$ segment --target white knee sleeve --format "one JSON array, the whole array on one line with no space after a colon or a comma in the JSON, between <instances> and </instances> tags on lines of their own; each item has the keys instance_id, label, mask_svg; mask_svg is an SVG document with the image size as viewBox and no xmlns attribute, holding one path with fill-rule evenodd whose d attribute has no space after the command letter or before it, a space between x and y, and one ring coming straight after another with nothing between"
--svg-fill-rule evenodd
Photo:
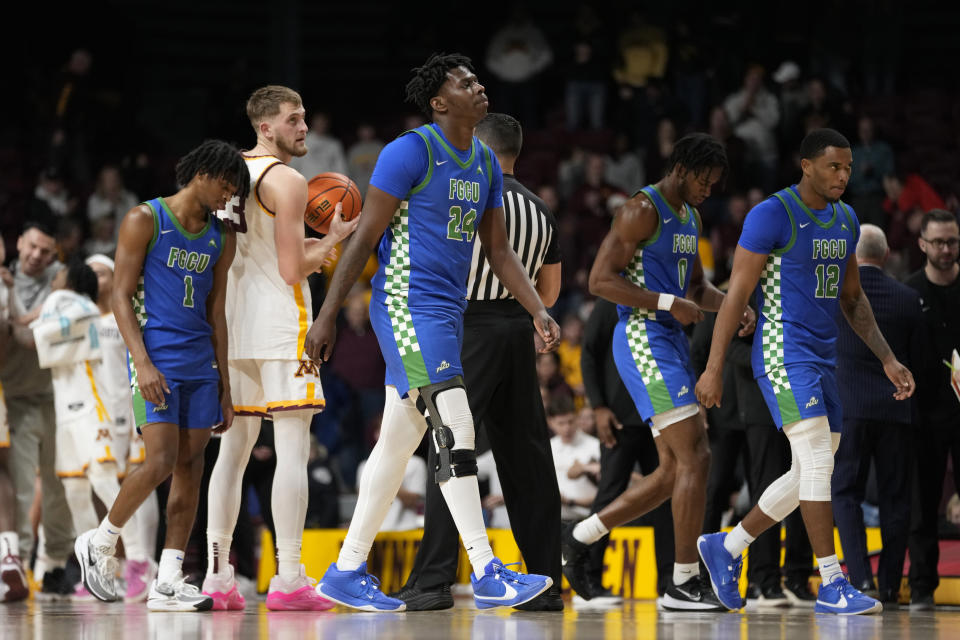
<instances>
[{"instance_id":1,"label":"white knee sleeve","mask_svg":"<svg viewBox=\"0 0 960 640\"><path fill-rule=\"evenodd\" d=\"M833 456L839 445L840 433L830 433L827 417L817 417L796 422L784 427L784 433L790 442L792 454L792 462L790 470L771 484L760 497L758 505L763 512L775 521L781 521L799 506L799 500L818 501L829 501L831 497L831 478L833 467Z\"/></svg>"},{"instance_id":2,"label":"white knee sleeve","mask_svg":"<svg viewBox=\"0 0 960 640\"><path fill-rule=\"evenodd\" d=\"M799 501L831 501L831 481L834 463L833 439L827 418L822 416L800 421L786 426L784 430L791 444L791 448L800 464Z\"/></svg>"}]
</instances>

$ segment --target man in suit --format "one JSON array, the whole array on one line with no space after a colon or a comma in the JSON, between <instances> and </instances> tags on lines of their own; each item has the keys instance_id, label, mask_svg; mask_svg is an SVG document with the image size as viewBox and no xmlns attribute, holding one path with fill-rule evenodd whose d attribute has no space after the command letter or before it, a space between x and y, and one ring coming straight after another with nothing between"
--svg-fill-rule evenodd
<instances>
[{"instance_id":1,"label":"man in suit","mask_svg":"<svg viewBox=\"0 0 960 640\"><path fill-rule=\"evenodd\" d=\"M837 342L838 363L837 376L844 412L842 437L836 454L832 482L833 508L851 583L861 591L877 593L866 545L866 536L861 504L864 499L871 461L877 472L882 548L878 569L879 598L885 607L896 604L902 576L911 515L910 478L914 433L911 428L914 405L894 400L894 386L887 378L880 363L842 318L838 318L839 332ZM863 224L856 252L862 285L881 330L898 359L910 368L916 364L917 345L922 333L921 302L917 292L886 275L883 270L889 251L884 232L875 225Z\"/></svg>"}]
</instances>

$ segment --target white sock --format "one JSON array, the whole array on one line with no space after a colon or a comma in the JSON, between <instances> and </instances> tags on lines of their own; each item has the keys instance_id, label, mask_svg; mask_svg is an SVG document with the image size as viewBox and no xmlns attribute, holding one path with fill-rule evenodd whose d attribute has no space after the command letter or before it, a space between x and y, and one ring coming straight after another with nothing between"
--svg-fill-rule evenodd
<instances>
[{"instance_id":1,"label":"white sock","mask_svg":"<svg viewBox=\"0 0 960 640\"><path fill-rule=\"evenodd\" d=\"M842 570L836 554L818 559L819 570L823 584L830 584L836 576L842 576Z\"/></svg>"},{"instance_id":2,"label":"white sock","mask_svg":"<svg viewBox=\"0 0 960 640\"><path fill-rule=\"evenodd\" d=\"M475 575L478 579L484 576L486 566L495 557L491 548L483 520L477 475L460 477L452 477L440 485L440 489L463 542Z\"/></svg>"},{"instance_id":3,"label":"white sock","mask_svg":"<svg viewBox=\"0 0 960 640\"><path fill-rule=\"evenodd\" d=\"M674 563L673 574L673 581L675 585L680 585L685 583L693 577L700 575L698 562L693 563Z\"/></svg>"},{"instance_id":4,"label":"white sock","mask_svg":"<svg viewBox=\"0 0 960 640\"><path fill-rule=\"evenodd\" d=\"M170 584L175 581L182 571L182 564L185 553L181 550L163 548L158 570L157 580L157 584Z\"/></svg>"},{"instance_id":5,"label":"white sock","mask_svg":"<svg viewBox=\"0 0 960 640\"><path fill-rule=\"evenodd\" d=\"M19 557L19 539L18 534L14 531L4 531L0 533L0 557L8 555Z\"/></svg>"},{"instance_id":6,"label":"white sock","mask_svg":"<svg viewBox=\"0 0 960 640\"><path fill-rule=\"evenodd\" d=\"M738 558L756 538L752 536L744 529L742 523L738 523L734 529L726 535L724 542L724 546L734 559Z\"/></svg>"},{"instance_id":7,"label":"white sock","mask_svg":"<svg viewBox=\"0 0 960 640\"><path fill-rule=\"evenodd\" d=\"M298 539L288 540L278 539L276 543L278 566L278 575L283 579L288 581L299 577L301 564L301 541Z\"/></svg>"},{"instance_id":8,"label":"white sock","mask_svg":"<svg viewBox=\"0 0 960 640\"><path fill-rule=\"evenodd\" d=\"M95 547L107 547L112 550L115 550L117 542L122 530L122 526L111 523L108 514L101 522L91 540L91 544Z\"/></svg>"},{"instance_id":9,"label":"white sock","mask_svg":"<svg viewBox=\"0 0 960 640\"><path fill-rule=\"evenodd\" d=\"M207 544L208 548L207 563L207 575L211 576L216 574L225 575L229 573L229 559L232 540L231 536L227 535L207 529Z\"/></svg>"},{"instance_id":10,"label":"white sock","mask_svg":"<svg viewBox=\"0 0 960 640\"><path fill-rule=\"evenodd\" d=\"M600 519L598 514L595 513L575 525L573 532L573 537L580 542L587 544L593 544L610 532Z\"/></svg>"}]
</instances>

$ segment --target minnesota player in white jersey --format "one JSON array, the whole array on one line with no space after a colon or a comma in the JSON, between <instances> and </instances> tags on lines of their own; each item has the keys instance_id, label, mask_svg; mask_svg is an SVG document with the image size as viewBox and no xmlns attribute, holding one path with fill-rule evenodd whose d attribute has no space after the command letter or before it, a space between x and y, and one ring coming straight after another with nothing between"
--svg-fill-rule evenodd
<instances>
[{"instance_id":1,"label":"minnesota player in white jersey","mask_svg":"<svg viewBox=\"0 0 960 640\"><path fill-rule=\"evenodd\" d=\"M256 146L244 154L252 181L247 199L234 198L218 216L237 227L237 251L228 279L226 311L230 323L229 358L231 388L236 418L232 429L223 435L218 458L211 475L208 505L208 569L202 590L214 599L214 609L243 609L244 600L237 591L228 557L241 499L241 479L264 417L274 421L277 464L272 490L272 507L277 537L278 574L271 581L266 604L270 610L326 610L334 605L317 594L299 559L308 495L306 471L311 417L325 405L317 365L304 354L304 341L313 313L306 276L320 269L336 245L355 229L359 219L343 222L338 204L329 233L323 239L305 238L303 218L307 202L306 178L287 165L291 158L305 155L306 126L301 98L294 90L280 86L267 86L254 91L247 103L247 114L258 138Z\"/></svg>"},{"instance_id":2,"label":"minnesota player in white jersey","mask_svg":"<svg viewBox=\"0 0 960 640\"><path fill-rule=\"evenodd\" d=\"M99 336L101 355L100 377L101 383L100 394L109 416L110 434L113 444L112 449L121 478L144 460L145 450L142 436L137 432L133 414L131 386L127 372L127 349L119 330L111 303L115 265L112 259L102 254L93 254L86 259L86 263L97 276L98 292L96 303L101 315L99 321ZM124 528L124 548L126 559L124 568L125 602L140 602L147 598L150 584L156 576L157 566L154 557L159 519L158 499L154 493L139 508Z\"/></svg>"}]
</instances>

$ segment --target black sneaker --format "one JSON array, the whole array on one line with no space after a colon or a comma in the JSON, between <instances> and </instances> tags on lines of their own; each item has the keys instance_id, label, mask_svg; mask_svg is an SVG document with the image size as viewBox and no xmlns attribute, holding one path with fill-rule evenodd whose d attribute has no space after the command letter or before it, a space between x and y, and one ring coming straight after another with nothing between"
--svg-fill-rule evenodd
<instances>
[{"instance_id":1,"label":"black sneaker","mask_svg":"<svg viewBox=\"0 0 960 640\"><path fill-rule=\"evenodd\" d=\"M935 602L933 594L934 593L921 591L912 591L909 607L910 612L923 611L931 611L935 609Z\"/></svg>"},{"instance_id":2,"label":"black sneaker","mask_svg":"<svg viewBox=\"0 0 960 640\"><path fill-rule=\"evenodd\" d=\"M790 601L779 586L771 586L762 588L755 584L749 584L747 591L747 604L751 604L760 609L779 608L787 608L791 606Z\"/></svg>"},{"instance_id":3,"label":"black sneaker","mask_svg":"<svg viewBox=\"0 0 960 640\"><path fill-rule=\"evenodd\" d=\"M73 585L70 584L64 568L59 567L48 571L43 575L41 591L35 595L38 600L66 600L70 598L75 590Z\"/></svg>"},{"instance_id":4,"label":"black sneaker","mask_svg":"<svg viewBox=\"0 0 960 640\"><path fill-rule=\"evenodd\" d=\"M727 609L719 600L713 590L708 578L702 575L698 575L691 578L681 585L672 584L660 600L661 607L668 611L726 611Z\"/></svg>"},{"instance_id":5,"label":"black sneaker","mask_svg":"<svg viewBox=\"0 0 960 640\"><path fill-rule=\"evenodd\" d=\"M788 580L784 582L783 591L784 594L793 607L804 607L811 608L815 606L818 597L809 589L809 582L805 581L796 581Z\"/></svg>"},{"instance_id":6,"label":"black sneaker","mask_svg":"<svg viewBox=\"0 0 960 640\"><path fill-rule=\"evenodd\" d=\"M573 536L574 523L563 525L561 533L561 549L562 571L573 590L585 600L589 600L592 596L588 571L589 558L587 552L590 546L577 540Z\"/></svg>"},{"instance_id":7,"label":"black sneaker","mask_svg":"<svg viewBox=\"0 0 960 640\"><path fill-rule=\"evenodd\" d=\"M403 601L406 605L406 611L426 611L450 609L454 607L454 600L451 592L450 585L445 584L425 589L421 589L414 586L405 586L397 592L388 594L388 597Z\"/></svg>"},{"instance_id":8,"label":"black sneaker","mask_svg":"<svg viewBox=\"0 0 960 640\"><path fill-rule=\"evenodd\" d=\"M513 607L516 609L526 611L564 611L564 604L561 596L559 584L554 584L549 589L533 599L527 602Z\"/></svg>"}]
</instances>

